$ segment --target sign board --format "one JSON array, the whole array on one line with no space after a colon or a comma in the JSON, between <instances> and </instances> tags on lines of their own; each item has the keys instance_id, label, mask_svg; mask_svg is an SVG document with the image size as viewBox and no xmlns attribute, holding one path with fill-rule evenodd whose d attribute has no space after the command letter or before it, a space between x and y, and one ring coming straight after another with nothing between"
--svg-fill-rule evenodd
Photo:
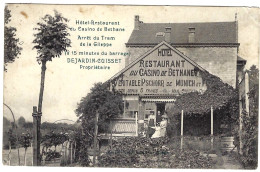
<instances>
[{"instance_id":1,"label":"sign board","mask_svg":"<svg viewBox=\"0 0 260 172\"><path fill-rule=\"evenodd\" d=\"M185 56L185 58L174 50L166 45L162 44L162 45L155 49L150 53L140 60L127 70L123 72L122 77L117 80L115 89L125 94L152 95L163 95L167 94L174 95L179 95L185 93L197 91L200 92L204 92L206 89L206 85L204 84L199 71Z\"/></svg>"}]
</instances>

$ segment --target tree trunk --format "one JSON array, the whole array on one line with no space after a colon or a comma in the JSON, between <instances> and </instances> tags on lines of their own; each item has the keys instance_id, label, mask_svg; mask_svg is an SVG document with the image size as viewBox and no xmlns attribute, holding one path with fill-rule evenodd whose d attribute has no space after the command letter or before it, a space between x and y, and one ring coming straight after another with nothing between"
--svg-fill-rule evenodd
<instances>
[{"instance_id":1,"label":"tree trunk","mask_svg":"<svg viewBox=\"0 0 260 172\"><path fill-rule=\"evenodd\" d=\"M97 153L98 149L97 151L97 146L98 140L97 142L98 128L98 121L99 115L97 111L96 114L95 122L94 137L94 148L93 163L94 168L96 164L96 159Z\"/></svg>"},{"instance_id":2,"label":"tree trunk","mask_svg":"<svg viewBox=\"0 0 260 172\"><path fill-rule=\"evenodd\" d=\"M24 159L24 166L26 166L26 159L27 151L27 147L25 148Z\"/></svg>"},{"instance_id":3,"label":"tree trunk","mask_svg":"<svg viewBox=\"0 0 260 172\"><path fill-rule=\"evenodd\" d=\"M76 155L75 157L76 153L76 142L75 140L74 151L74 161L75 159Z\"/></svg>"},{"instance_id":4,"label":"tree trunk","mask_svg":"<svg viewBox=\"0 0 260 172\"><path fill-rule=\"evenodd\" d=\"M42 65L41 70L42 68L41 72L41 76L40 91L39 97L38 108L38 112L40 112L41 114L42 110L43 95L44 89L45 74L46 68L46 61L42 61Z\"/></svg>"},{"instance_id":5,"label":"tree trunk","mask_svg":"<svg viewBox=\"0 0 260 172\"><path fill-rule=\"evenodd\" d=\"M9 148L8 159L9 163L8 161L10 167L11 163L11 142L9 142Z\"/></svg>"},{"instance_id":6,"label":"tree trunk","mask_svg":"<svg viewBox=\"0 0 260 172\"><path fill-rule=\"evenodd\" d=\"M40 145L41 141L40 141L41 139L40 134L41 136L40 132L41 124L42 105L43 99L44 85L45 77L46 65L46 61L42 61L41 74L40 92L39 94L38 111L37 128L37 166L40 166L41 163L40 158Z\"/></svg>"},{"instance_id":7,"label":"tree trunk","mask_svg":"<svg viewBox=\"0 0 260 172\"><path fill-rule=\"evenodd\" d=\"M45 146L43 146L42 149L42 154L43 154Z\"/></svg>"}]
</instances>

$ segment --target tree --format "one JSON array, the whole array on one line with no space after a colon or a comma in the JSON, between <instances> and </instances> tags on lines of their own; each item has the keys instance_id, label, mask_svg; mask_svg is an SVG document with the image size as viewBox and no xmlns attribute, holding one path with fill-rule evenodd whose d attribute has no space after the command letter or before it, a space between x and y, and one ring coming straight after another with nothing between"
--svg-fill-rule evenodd
<instances>
[{"instance_id":1,"label":"tree","mask_svg":"<svg viewBox=\"0 0 260 172\"><path fill-rule=\"evenodd\" d=\"M46 66L47 61L52 61L52 59L56 57L60 57L63 52L67 50L68 47L71 47L71 42L69 38L68 37L69 35L68 30L69 28L66 22L68 22L68 19L64 18L61 14L56 11L54 16L48 15L50 14L45 15L42 19L42 21L37 23L38 27L34 28L37 32L38 33L34 34L35 38L33 42L35 44L37 44L32 48L37 50L37 59L38 63L42 65L41 70L41 77L40 90L38 106L38 113L42 113L42 103L43 99L44 85Z\"/></svg>"},{"instance_id":2,"label":"tree","mask_svg":"<svg viewBox=\"0 0 260 172\"><path fill-rule=\"evenodd\" d=\"M44 150L45 147L46 149L46 153L47 151L47 149L52 146L51 138L50 134L47 134L43 136L41 142L43 146L42 149L42 153Z\"/></svg>"},{"instance_id":3,"label":"tree","mask_svg":"<svg viewBox=\"0 0 260 172\"><path fill-rule=\"evenodd\" d=\"M3 117L3 145L4 149L8 149L9 147L9 137L8 133L10 128L11 128L11 122L5 117Z\"/></svg>"},{"instance_id":4,"label":"tree","mask_svg":"<svg viewBox=\"0 0 260 172\"><path fill-rule=\"evenodd\" d=\"M11 63L15 61L15 58L18 58L18 55L22 54L21 53L22 48L19 45L18 47L19 40L20 39L16 38L16 31L17 31L15 27L7 26L6 26L11 20L11 16L10 11L6 5L5 10L5 19L4 36L4 70L7 71L6 67L7 65L7 63Z\"/></svg>"},{"instance_id":5,"label":"tree","mask_svg":"<svg viewBox=\"0 0 260 172\"><path fill-rule=\"evenodd\" d=\"M68 39L69 34L68 32L69 26L65 23L69 21L66 18L62 17L62 15L56 11L54 16L52 16L48 14L43 17L41 21L37 23L38 26L33 29L37 31L38 32L34 34L35 39L33 41L34 44L37 44L32 48L37 50L37 56L36 58L39 64L41 64L41 76L40 89L38 107L38 114L39 116L37 122L37 133L40 135L41 116L40 115L42 112L42 107L44 87L45 75L46 67L46 63L56 57L60 57L63 52L67 50L67 48L71 46L71 42L69 38ZM36 148L37 146L37 164L39 164L40 144L40 138L38 138Z\"/></svg>"},{"instance_id":6,"label":"tree","mask_svg":"<svg viewBox=\"0 0 260 172\"><path fill-rule=\"evenodd\" d=\"M8 156L9 162L9 166L11 163L11 151L12 147L15 147L16 143L16 138L14 134L13 133L13 127L11 130L10 128L8 132L7 135L8 133L8 137L9 151Z\"/></svg>"},{"instance_id":7,"label":"tree","mask_svg":"<svg viewBox=\"0 0 260 172\"><path fill-rule=\"evenodd\" d=\"M3 117L3 127L4 131L7 131L10 126L11 126L11 122L5 117Z\"/></svg>"},{"instance_id":8,"label":"tree","mask_svg":"<svg viewBox=\"0 0 260 172\"><path fill-rule=\"evenodd\" d=\"M13 132L13 129L9 129L8 134L8 139L9 143L10 147L9 145L10 148L15 147L16 142L16 138Z\"/></svg>"},{"instance_id":9,"label":"tree","mask_svg":"<svg viewBox=\"0 0 260 172\"><path fill-rule=\"evenodd\" d=\"M122 96L118 93L114 93L108 90L106 85L101 83L96 83L92 89L91 87L91 92L85 97L82 98L80 102L77 106L76 113L82 123L83 127L83 130L87 128L90 133L93 134L94 130L94 122L97 111L99 114L99 131L107 131L107 124L104 122L108 119L115 117L119 116L118 115L123 113L123 107Z\"/></svg>"},{"instance_id":10,"label":"tree","mask_svg":"<svg viewBox=\"0 0 260 172\"><path fill-rule=\"evenodd\" d=\"M19 141L22 146L22 148L23 146L25 150L24 157L24 164L26 167L26 162L27 148L31 146L30 145L32 137L30 133L28 132L26 133L22 133L22 135L20 137Z\"/></svg>"},{"instance_id":11,"label":"tree","mask_svg":"<svg viewBox=\"0 0 260 172\"><path fill-rule=\"evenodd\" d=\"M24 117L21 116L18 120L18 123L19 127L23 127L26 122Z\"/></svg>"},{"instance_id":12,"label":"tree","mask_svg":"<svg viewBox=\"0 0 260 172\"><path fill-rule=\"evenodd\" d=\"M250 67L250 70L247 70L249 78L249 92L247 93L249 98L249 113L245 111L243 113L243 117L242 138L243 142L242 151L241 161L245 168L255 169L257 168L258 158L258 128L259 96L259 72L258 68L254 65Z\"/></svg>"},{"instance_id":13,"label":"tree","mask_svg":"<svg viewBox=\"0 0 260 172\"><path fill-rule=\"evenodd\" d=\"M109 91L107 84L96 83L89 93L81 99L80 104L79 102L75 111L82 125L82 129L84 136L83 142L80 147L80 164L87 167L89 163L88 159L87 152L88 147L92 144L94 136L94 129L96 113L98 112L99 114L98 127L98 131L101 132L107 131L109 123L108 124L108 119L115 117L123 113L123 107L122 96L118 93Z\"/></svg>"},{"instance_id":14,"label":"tree","mask_svg":"<svg viewBox=\"0 0 260 172\"><path fill-rule=\"evenodd\" d=\"M25 122L23 126L25 129L30 129L30 131L33 127L33 123L31 122Z\"/></svg>"}]
</instances>

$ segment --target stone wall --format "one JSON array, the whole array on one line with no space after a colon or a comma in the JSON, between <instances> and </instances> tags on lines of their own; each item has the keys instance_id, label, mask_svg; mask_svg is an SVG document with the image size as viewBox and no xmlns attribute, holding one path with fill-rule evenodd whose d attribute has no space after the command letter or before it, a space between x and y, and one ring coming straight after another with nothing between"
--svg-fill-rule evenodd
<instances>
[{"instance_id":1,"label":"stone wall","mask_svg":"<svg viewBox=\"0 0 260 172\"><path fill-rule=\"evenodd\" d=\"M212 74L217 76L221 78L225 83L227 83L235 88L236 84L236 80L237 60L237 48L233 47L201 47L199 48L179 48L177 49L193 60L203 68L205 69Z\"/></svg>"},{"instance_id":2,"label":"stone wall","mask_svg":"<svg viewBox=\"0 0 260 172\"><path fill-rule=\"evenodd\" d=\"M128 49L127 47L129 54L128 58L127 56L125 62L125 66L126 66L133 61L144 54L148 51L154 47L129 47Z\"/></svg>"}]
</instances>

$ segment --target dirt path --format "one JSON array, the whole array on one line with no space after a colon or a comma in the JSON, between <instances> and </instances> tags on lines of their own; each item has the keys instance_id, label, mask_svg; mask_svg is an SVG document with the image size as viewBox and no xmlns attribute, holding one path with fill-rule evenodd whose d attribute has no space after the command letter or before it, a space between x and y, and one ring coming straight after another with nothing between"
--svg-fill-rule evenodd
<instances>
[{"instance_id":1,"label":"dirt path","mask_svg":"<svg viewBox=\"0 0 260 172\"><path fill-rule=\"evenodd\" d=\"M217 162L215 166L216 169L244 169L237 159L233 156L227 155L223 155L225 156L218 156L216 160Z\"/></svg>"}]
</instances>

